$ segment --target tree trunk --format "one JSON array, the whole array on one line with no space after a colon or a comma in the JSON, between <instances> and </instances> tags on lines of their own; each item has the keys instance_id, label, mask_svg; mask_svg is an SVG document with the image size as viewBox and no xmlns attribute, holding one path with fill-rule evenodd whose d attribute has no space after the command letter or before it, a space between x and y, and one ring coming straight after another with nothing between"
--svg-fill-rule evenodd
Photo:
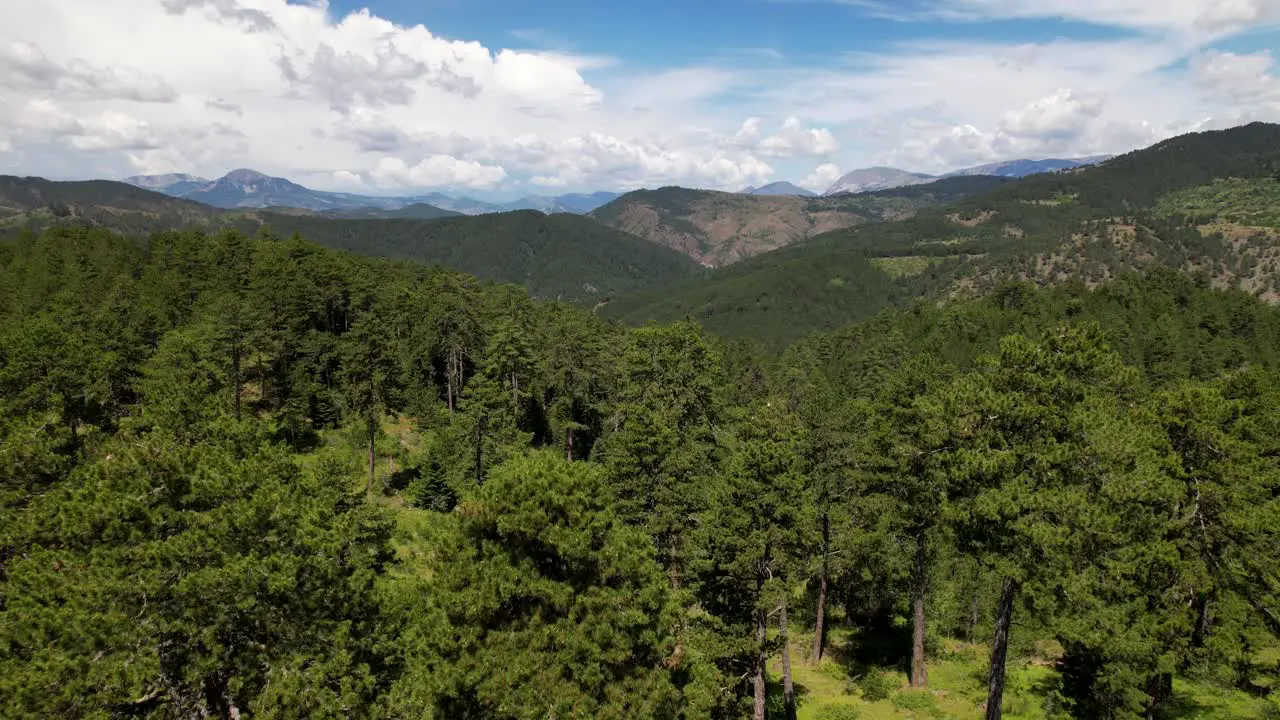
<instances>
[{"instance_id":1,"label":"tree trunk","mask_svg":"<svg viewBox=\"0 0 1280 720\"><path fill-rule=\"evenodd\" d=\"M1166 673L1160 673L1147 678L1146 687L1148 701L1146 716L1147 720L1156 720L1160 715L1160 711L1165 703L1172 697L1173 690L1172 685L1172 674Z\"/></svg>"},{"instance_id":2,"label":"tree trunk","mask_svg":"<svg viewBox=\"0 0 1280 720\"><path fill-rule=\"evenodd\" d=\"M566 428L566 455L569 462L573 462L573 427Z\"/></svg>"},{"instance_id":3,"label":"tree trunk","mask_svg":"<svg viewBox=\"0 0 1280 720\"><path fill-rule=\"evenodd\" d=\"M1197 649L1203 647L1210 630L1210 599L1207 594L1201 593L1196 600L1197 618L1192 637L1192 647Z\"/></svg>"},{"instance_id":4,"label":"tree trunk","mask_svg":"<svg viewBox=\"0 0 1280 720\"><path fill-rule=\"evenodd\" d=\"M450 347L449 354L446 363L447 403L449 411L452 414L455 408L454 402L455 386L455 368L456 348Z\"/></svg>"},{"instance_id":5,"label":"tree trunk","mask_svg":"<svg viewBox=\"0 0 1280 720\"><path fill-rule=\"evenodd\" d=\"M1014 601L1018 583L1012 578L1006 577L1003 582L1003 589L996 617L996 625L990 665L989 686L985 720L1002 720L1002 700L1005 681L1005 667L1007 655L1008 640Z\"/></svg>"},{"instance_id":6,"label":"tree trunk","mask_svg":"<svg viewBox=\"0 0 1280 720\"><path fill-rule=\"evenodd\" d=\"M376 469L376 417L374 413L370 413L368 420L368 469L367 496L372 500Z\"/></svg>"},{"instance_id":7,"label":"tree trunk","mask_svg":"<svg viewBox=\"0 0 1280 720\"><path fill-rule=\"evenodd\" d=\"M916 537L916 553L912 585L913 623L913 636L910 685L917 688L927 687L928 682L925 653L925 598L927 578L926 534L922 531Z\"/></svg>"},{"instance_id":8,"label":"tree trunk","mask_svg":"<svg viewBox=\"0 0 1280 720\"><path fill-rule=\"evenodd\" d=\"M762 606L756 609L757 621L757 654L754 671L754 720L766 720L766 660L767 620L766 613ZM757 584L758 591L756 596L759 597L759 589L764 584L758 579Z\"/></svg>"},{"instance_id":9,"label":"tree trunk","mask_svg":"<svg viewBox=\"0 0 1280 720\"><path fill-rule=\"evenodd\" d=\"M969 623L966 640L969 642L973 642L976 636L978 621L979 623L981 593L976 588L970 605L970 614Z\"/></svg>"},{"instance_id":10,"label":"tree trunk","mask_svg":"<svg viewBox=\"0 0 1280 720\"><path fill-rule=\"evenodd\" d=\"M796 708L789 647L789 632L787 613L787 604L784 599L780 607L780 618L779 622L782 659L783 681L785 716L786 720L796 720Z\"/></svg>"},{"instance_id":11,"label":"tree trunk","mask_svg":"<svg viewBox=\"0 0 1280 720\"><path fill-rule=\"evenodd\" d=\"M483 441L486 430L487 422L487 416L482 415L478 418L477 425L477 429L475 455L475 467L476 483L478 487L483 484Z\"/></svg>"},{"instance_id":12,"label":"tree trunk","mask_svg":"<svg viewBox=\"0 0 1280 720\"><path fill-rule=\"evenodd\" d=\"M821 517L822 527L821 562L816 610L815 633L813 651L811 657L811 664L816 665L820 664L825 648L825 613L827 601L829 568L828 560L829 554L829 537L830 523L829 516L825 511Z\"/></svg>"}]
</instances>

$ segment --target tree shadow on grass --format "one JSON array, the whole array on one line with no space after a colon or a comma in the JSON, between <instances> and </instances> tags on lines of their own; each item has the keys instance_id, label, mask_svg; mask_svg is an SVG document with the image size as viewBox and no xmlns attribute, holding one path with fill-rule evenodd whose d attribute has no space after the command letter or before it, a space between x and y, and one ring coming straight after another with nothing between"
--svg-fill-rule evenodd
<instances>
[{"instance_id":1,"label":"tree shadow on grass","mask_svg":"<svg viewBox=\"0 0 1280 720\"><path fill-rule=\"evenodd\" d=\"M771 680L767 682L766 719L771 720L785 720L786 716L785 709L785 701L782 682ZM811 692L805 686L799 683L793 683L797 707L803 707Z\"/></svg>"},{"instance_id":2,"label":"tree shadow on grass","mask_svg":"<svg viewBox=\"0 0 1280 720\"><path fill-rule=\"evenodd\" d=\"M828 653L834 661L845 669L850 678L865 677L868 673L886 670L894 670L905 672L909 671L912 636L910 626L895 626L889 618L877 619L873 618L864 621L846 643L831 646Z\"/></svg>"}]
</instances>

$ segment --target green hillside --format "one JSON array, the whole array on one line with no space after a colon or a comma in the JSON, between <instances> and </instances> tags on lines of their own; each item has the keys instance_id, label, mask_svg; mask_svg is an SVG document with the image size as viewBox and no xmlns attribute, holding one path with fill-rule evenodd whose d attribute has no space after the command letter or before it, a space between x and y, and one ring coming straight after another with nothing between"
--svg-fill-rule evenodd
<instances>
[{"instance_id":1,"label":"green hillside","mask_svg":"<svg viewBox=\"0 0 1280 720\"><path fill-rule=\"evenodd\" d=\"M407 219L359 220L259 213L237 224L251 232L261 223L278 235L298 234L311 242L364 255L415 261L470 273L482 279L523 285L535 296L580 301L602 301L619 294L652 290L696 276L702 270L690 259L584 217L564 214L547 215L534 211L514 212L428 221Z\"/></svg>"},{"instance_id":2,"label":"green hillside","mask_svg":"<svg viewBox=\"0 0 1280 720\"><path fill-rule=\"evenodd\" d=\"M482 279L523 285L535 296L598 303L620 294L653 290L698 275L702 269L687 257L577 215L545 215L531 210L469 217L423 204L392 211L357 211L356 219L303 210L223 210L111 181L67 182L0 176L0 232L73 224L101 226L136 239L165 230L236 228L249 235L268 229L278 235L298 234L313 243L375 257L411 260L470 273Z\"/></svg>"},{"instance_id":3,"label":"green hillside","mask_svg":"<svg viewBox=\"0 0 1280 720\"><path fill-rule=\"evenodd\" d=\"M1010 182L1003 178L975 176L950 178L919 186L835 197L763 196L673 187L631 192L594 211L591 216L607 225L679 251L710 267L722 267L829 232L872 222L908 218L923 208L945 205L977 193L985 192Z\"/></svg>"},{"instance_id":4,"label":"green hillside","mask_svg":"<svg viewBox=\"0 0 1280 720\"><path fill-rule=\"evenodd\" d=\"M106 181L86 181L64 182L32 177L0 176L0 231L20 227L42 227L65 222L78 222L112 227L124 232L137 233L192 225L206 222L216 215L216 210L196 202L175 198L120 182Z\"/></svg>"},{"instance_id":5,"label":"green hillside","mask_svg":"<svg viewBox=\"0 0 1280 720\"><path fill-rule=\"evenodd\" d=\"M1165 198L1225 179L1261 183L1280 168L1280 126L1257 123L1232 130L1186 135L1090 168L1027 178L940 208L924 209L912 218L840 230L721 270L705 280L650 295L620 299L605 310L609 316L631 323L694 318L719 334L756 339L776 348L814 331L836 328L912 299L981 293L1011 279L1046 285L1075 280L1093 285L1135 270L1163 266L1202 274L1219 287L1238 287L1269 298L1276 292L1274 271L1280 259L1280 243L1273 234L1210 227L1184 217L1170 217Z\"/></svg>"}]
</instances>

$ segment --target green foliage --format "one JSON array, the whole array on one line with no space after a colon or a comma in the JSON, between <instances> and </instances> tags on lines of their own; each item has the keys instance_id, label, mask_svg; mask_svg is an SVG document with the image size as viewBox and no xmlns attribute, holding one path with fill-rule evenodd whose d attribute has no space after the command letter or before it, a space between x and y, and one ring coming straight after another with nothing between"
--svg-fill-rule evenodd
<instances>
[{"instance_id":1,"label":"green foliage","mask_svg":"<svg viewBox=\"0 0 1280 720\"><path fill-rule=\"evenodd\" d=\"M943 717L935 697L929 691L913 690L904 690L893 695L891 701L895 708L911 713L911 717L924 718L938 718Z\"/></svg>"},{"instance_id":2,"label":"green foliage","mask_svg":"<svg viewBox=\"0 0 1280 720\"><path fill-rule=\"evenodd\" d=\"M1218 220L1255 226L1280 228L1280 181L1275 178L1257 178L1251 179L1228 178L1217 180L1210 184L1173 193L1162 198L1156 207L1156 212L1161 215L1193 218L1200 223Z\"/></svg>"},{"instance_id":3,"label":"green foliage","mask_svg":"<svg viewBox=\"0 0 1280 720\"><path fill-rule=\"evenodd\" d=\"M899 690L899 683L894 677L886 673L875 671L869 671L857 680L857 686L861 692L863 699L869 702L877 702L891 697Z\"/></svg>"},{"instance_id":4,"label":"green foliage","mask_svg":"<svg viewBox=\"0 0 1280 720\"><path fill-rule=\"evenodd\" d=\"M568 214L544 215L535 211L516 212L427 221L410 219L358 220L263 214L262 219L276 234L299 234L320 245L362 254L448 267L490 281L521 284L537 297L583 302L602 302L618 295L652 290L696 275L700 266L681 254L603 226L587 218ZM242 229L253 230L255 221L236 223Z\"/></svg>"},{"instance_id":5,"label":"green foliage","mask_svg":"<svg viewBox=\"0 0 1280 720\"><path fill-rule=\"evenodd\" d=\"M620 523L609 508L608 495L599 471L544 452L514 459L495 469L482 491L464 501L456 534L446 542L440 574L433 586L444 627L420 626L409 634L419 643L410 652L424 654L403 681L410 698L423 686L433 688L432 704L444 718L533 718L574 715L605 718L674 717L678 714L679 673L669 670L675 612L663 575L638 534ZM423 709L409 702L397 712L419 714Z\"/></svg>"},{"instance_id":6,"label":"green foliage","mask_svg":"<svg viewBox=\"0 0 1280 720\"><path fill-rule=\"evenodd\" d=\"M842 704L829 704L819 707L814 716L815 720L859 720L862 716L858 708L850 705Z\"/></svg>"},{"instance_id":7,"label":"green foliage","mask_svg":"<svg viewBox=\"0 0 1280 720\"><path fill-rule=\"evenodd\" d=\"M184 446L163 438L115 443L99 460L83 465L64 484L39 498L5 533L4 546L21 550L7 565L0 627L11 628L0 651L6 716L104 716L126 712L172 716L237 707L255 713L276 703L271 677L291 666L301 674L295 681L312 688L310 716L331 716L338 707L369 702L373 689L371 644L378 623L371 584L387 559L388 524L378 511L359 502L339 480L328 473L300 474L282 451L268 446L238 454L236 447L252 448L257 438L236 430L210 444ZM347 678L341 687L330 684L333 677Z\"/></svg>"}]
</instances>

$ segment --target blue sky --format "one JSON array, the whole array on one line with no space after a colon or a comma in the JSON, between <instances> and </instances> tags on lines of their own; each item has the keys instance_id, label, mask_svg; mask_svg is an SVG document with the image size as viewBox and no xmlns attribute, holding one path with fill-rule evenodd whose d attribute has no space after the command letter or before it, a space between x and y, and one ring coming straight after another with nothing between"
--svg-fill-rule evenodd
<instances>
[{"instance_id":1,"label":"blue sky","mask_svg":"<svg viewBox=\"0 0 1280 720\"><path fill-rule=\"evenodd\" d=\"M819 191L852 169L879 164L936 173L999 160L1121 152L1185 132L1280 118L1280 83L1274 70L1280 0L617 0L415 0L95 0L46 0L28 8L0 7L0 171L69 177L185 171L212 177L243 165L326 189L381 193L446 190L490 197L673 184L729 189L787 179Z\"/></svg>"}]
</instances>

